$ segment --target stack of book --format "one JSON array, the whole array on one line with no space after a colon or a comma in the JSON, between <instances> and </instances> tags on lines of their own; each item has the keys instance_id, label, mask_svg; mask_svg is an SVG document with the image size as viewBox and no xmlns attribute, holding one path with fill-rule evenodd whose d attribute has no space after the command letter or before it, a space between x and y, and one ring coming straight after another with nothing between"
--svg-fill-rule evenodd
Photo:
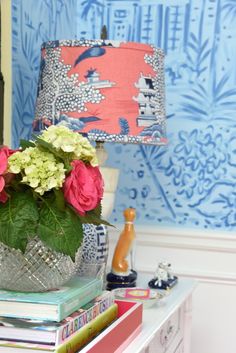
<instances>
[{"instance_id":1,"label":"stack of book","mask_svg":"<svg viewBox=\"0 0 236 353\"><path fill-rule=\"evenodd\" d=\"M102 291L102 281L97 278L75 278L62 287L53 291L42 293L20 293L8 291L0 291L0 352L9 353L75 353L117 318L118 312L118 306L114 301L114 292Z\"/></svg>"}]
</instances>

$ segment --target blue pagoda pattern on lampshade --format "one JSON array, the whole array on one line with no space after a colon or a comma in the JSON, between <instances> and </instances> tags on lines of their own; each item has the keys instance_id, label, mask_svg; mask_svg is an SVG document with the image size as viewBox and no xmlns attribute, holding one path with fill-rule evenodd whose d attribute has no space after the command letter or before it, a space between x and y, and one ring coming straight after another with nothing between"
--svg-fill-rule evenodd
<instances>
[{"instance_id":1,"label":"blue pagoda pattern on lampshade","mask_svg":"<svg viewBox=\"0 0 236 353\"><path fill-rule=\"evenodd\" d=\"M90 140L102 141L161 145L166 144L165 110L164 73L164 55L163 51L150 45L132 42L120 42L105 40L63 40L59 41L51 41L43 44L38 87L34 125L34 133L54 124L63 125L88 136Z\"/></svg>"}]
</instances>

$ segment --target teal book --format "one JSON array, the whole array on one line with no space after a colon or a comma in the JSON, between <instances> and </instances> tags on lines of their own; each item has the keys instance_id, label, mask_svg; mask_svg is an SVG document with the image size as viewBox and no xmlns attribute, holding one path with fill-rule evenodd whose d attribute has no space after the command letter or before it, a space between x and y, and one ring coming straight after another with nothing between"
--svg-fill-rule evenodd
<instances>
[{"instance_id":1,"label":"teal book","mask_svg":"<svg viewBox=\"0 0 236 353\"><path fill-rule=\"evenodd\" d=\"M102 293L102 286L103 284L101 279L97 278L74 277L74 278L61 287L57 289L41 293L29 293L0 290L0 316L40 320L47 320L59 322Z\"/></svg>"}]
</instances>

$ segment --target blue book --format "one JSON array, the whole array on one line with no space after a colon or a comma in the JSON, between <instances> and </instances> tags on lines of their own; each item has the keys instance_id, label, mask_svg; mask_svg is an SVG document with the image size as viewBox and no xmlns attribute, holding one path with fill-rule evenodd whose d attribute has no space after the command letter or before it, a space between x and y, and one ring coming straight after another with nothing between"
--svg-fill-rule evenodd
<instances>
[{"instance_id":1,"label":"blue book","mask_svg":"<svg viewBox=\"0 0 236 353\"><path fill-rule=\"evenodd\" d=\"M102 286L103 284L101 279L95 278L75 277L60 288L46 292L40 293L29 293L0 290L0 316L5 317L10 317L41 320L47 320L59 322L72 313L77 310L102 293Z\"/></svg>"}]
</instances>

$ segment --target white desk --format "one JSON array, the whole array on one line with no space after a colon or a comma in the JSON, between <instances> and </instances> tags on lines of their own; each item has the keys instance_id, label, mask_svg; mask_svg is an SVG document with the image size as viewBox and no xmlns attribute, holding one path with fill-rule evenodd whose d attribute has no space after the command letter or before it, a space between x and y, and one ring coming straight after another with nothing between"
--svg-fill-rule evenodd
<instances>
[{"instance_id":1,"label":"white desk","mask_svg":"<svg viewBox=\"0 0 236 353\"><path fill-rule=\"evenodd\" d=\"M191 329L191 299L192 293L196 285L196 281L183 279L179 279L178 284L170 291L169 295L162 299L151 307L143 310L143 322L141 331L126 348L122 350L122 353L190 353ZM152 276L151 274L139 274L137 286L147 287L148 283ZM99 335L79 352L88 353L91 347L96 347L96 343L99 339ZM98 353L121 353L121 349L114 351L109 346L102 352L95 352ZM102 334L106 333L105 329Z\"/></svg>"},{"instance_id":2,"label":"white desk","mask_svg":"<svg viewBox=\"0 0 236 353\"><path fill-rule=\"evenodd\" d=\"M154 305L150 308L144 309L143 314L143 324L141 333L132 341L122 353L190 353L191 331L191 317L192 297L192 293L196 285L196 281L183 279L179 279L179 283L171 290L169 295ZM139 275L139 284L145 285L151 277L151 275Z\"/></svg>"}]
</instances>

